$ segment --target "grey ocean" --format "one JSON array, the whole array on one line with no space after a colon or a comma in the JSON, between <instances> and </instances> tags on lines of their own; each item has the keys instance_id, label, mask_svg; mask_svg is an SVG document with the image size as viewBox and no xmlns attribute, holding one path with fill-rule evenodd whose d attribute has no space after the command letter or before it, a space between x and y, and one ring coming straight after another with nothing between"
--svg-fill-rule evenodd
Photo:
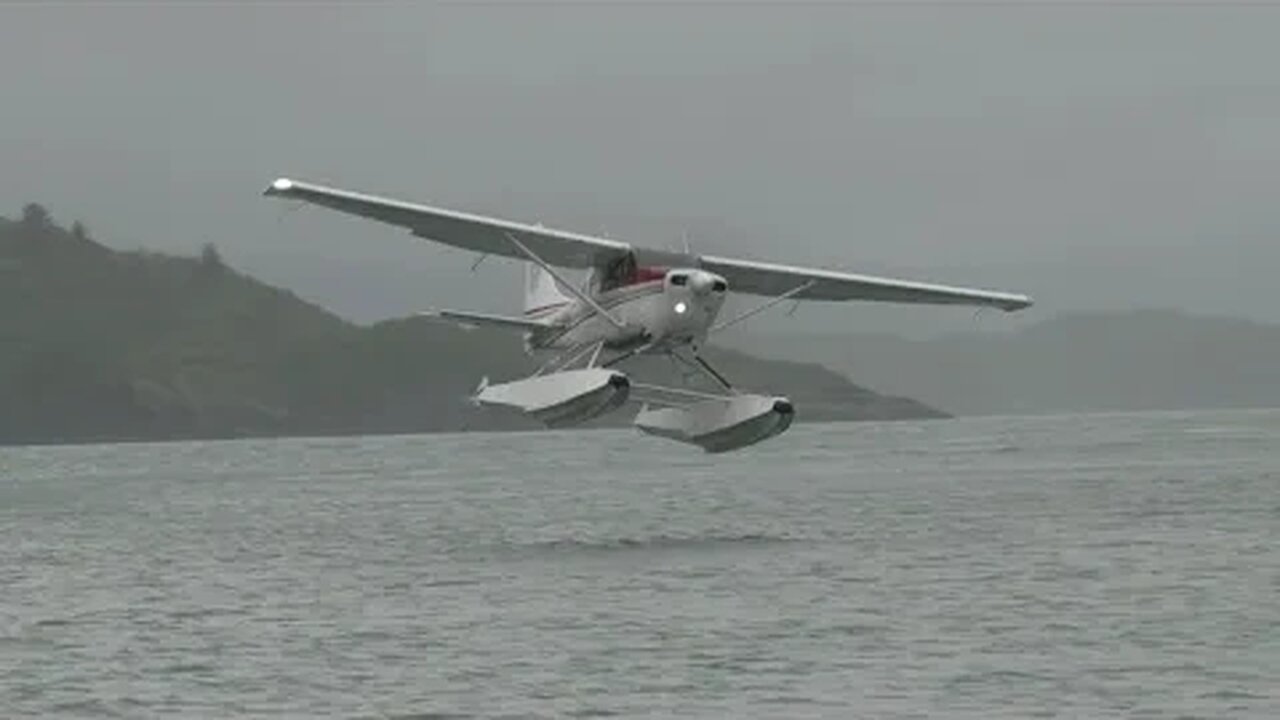
<instances>
[{"instance_id":1,"label":"grey ocean","mask_svg":"<svg viewBox=\"0 0 1280 720\"><path fill-rule=\"evenodd\" d=\"M0 716L7 717L786 717L991 717L1280 718L1280 412L1221 412L796 426L782 437L736 455L712 456L627 431L226 442L0 449Z\"/></svg>"}]
</instances>

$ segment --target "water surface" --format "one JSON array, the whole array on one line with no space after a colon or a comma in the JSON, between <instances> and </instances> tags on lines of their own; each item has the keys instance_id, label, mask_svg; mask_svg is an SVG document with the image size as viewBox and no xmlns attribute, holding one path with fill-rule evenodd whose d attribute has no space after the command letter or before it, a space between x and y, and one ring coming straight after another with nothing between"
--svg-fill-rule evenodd
<instances>
[{"instance_id":1,"label":"water surface","mask_svg":"<svg viewBox=\"0 0 1280 720\"><path fill-rule=\"evenodd\" d=\"M92 717L914 717L1280 718L1280 412L1222 412L794 426L786 435L745 451L717 457L627 431L460 435L0 449L0 717Z\"/></svg>"}]
</instances>

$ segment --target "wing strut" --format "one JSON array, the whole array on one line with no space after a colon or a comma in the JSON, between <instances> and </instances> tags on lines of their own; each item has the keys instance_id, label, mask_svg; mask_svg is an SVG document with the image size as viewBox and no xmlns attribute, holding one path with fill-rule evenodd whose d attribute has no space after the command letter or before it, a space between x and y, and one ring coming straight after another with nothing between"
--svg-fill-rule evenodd
<instances>
[{"instance_id":1,"label":"wing strut","mask_svg":"<svg viewBox=\"0 0 1280 720\"><path fill-rule=\"evenodd\" d=\"M595 367L600 354L604 346L604 341L595 341L576 345L553 357L545 363L534 373L534 377L540 376L548 372L561 372L591 353L584 368L591 368Z\"/></svg>"},{"instance_id":2,"label":"wing strut","mask_svg":"<svg viewBox=\"0 0 1280 720\"><path fill-rule=\"evenodd\" d=\"M629 399L641 399L645 402L650 402L650 399L637 397L646 393L656 396L670 396L677 397L690 401L704 400L727 401L732 400L733 396L693 390L686 388L679 388L643 383L632 381L631 385L632 391ZM660 404L670 404L664 401L658 401L656 397L652 400Z\"/></svg>"},{"instance_id":3,"label":"wing strut","mask_svg":"<svg viewBox=\"0 0 1280 720\"><path fill-rule=\"evenodd\" d=\"M703 358L699 355L695 354L694 359L697 363L721 385L725 390L734 392L733 387L729 381Z\"/></svg>"},{"instance_id":4,"label":"wing strut","mask_svg":"<svg viewBox=\"0 0 1280 720\"><path fill-rule=\"evenodd\" d=\"M728 380L708 362L697 353L693 353L693 361L691 361L673 349L668 354L673 358L710 378L717 384L730 393L737 394L737 392Z\"/></svg>"},{"instance_id":5,"label":"wing strut","mask_svg":"<svg viewBox=\"0 0 1280 720\"><path fill-rule=\"evenodd\" d=\"M761 304L756 307L728 320L716 324L708 329L708 334L718 332L772 307L810 288L816 284L818 280L811 280L796 287Z\"/></svg>"},{"instance_id":6,"label":"wing strut","mask_svg":"<svg viewBox=\"0 0 1280 720\"><path fill-rule=\"evenodd\" d=\"M587 293L582 291L575 285L566 281L554 268L540 258L521 242L510 232L503 233L511 243L531 260L538 265L550 275L562 286L567 289L606 319L618 329L626 329L626 325L611 314L597 302Z\"/></svg>"},{"instance_id":7,"label":"wing strut","mask_svg":"<svg viewBox=\"0 0 1280 720\"><path fill-rule=\"evenodd\" d=\"M655 347L656 343L653 341L648 341L634 347L604 362L600 363L600 367L605 368L610 367Z\"/></svg>"}]
</instances>

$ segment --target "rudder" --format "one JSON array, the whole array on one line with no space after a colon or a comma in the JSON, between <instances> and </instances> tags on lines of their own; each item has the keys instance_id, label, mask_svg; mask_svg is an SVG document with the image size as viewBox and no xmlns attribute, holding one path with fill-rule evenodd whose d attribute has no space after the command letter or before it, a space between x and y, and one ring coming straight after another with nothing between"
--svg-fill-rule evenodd
<instances>
[{"instance_id":1,"label":"rudder","mask_svg":"<svg viewBox=\"0 0 1280 720\"><path fill-rule=\"evenodd\" d=\"M569 301L569 296L559 288L556 280L540 266L532 262L525 262L525 283L523 311L526 316L539 315L564 305Z\"/></svg>"}]
</instances>

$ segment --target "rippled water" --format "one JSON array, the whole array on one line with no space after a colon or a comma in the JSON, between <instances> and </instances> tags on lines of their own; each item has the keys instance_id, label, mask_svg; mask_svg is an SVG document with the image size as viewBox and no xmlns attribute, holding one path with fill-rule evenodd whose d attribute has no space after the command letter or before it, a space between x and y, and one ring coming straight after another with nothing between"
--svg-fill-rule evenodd
<instances>
[{"instance_id":1,"label":"rippled water","mask_svg":"<svg viewBox=\"0 0 1280 720\"><path fill-rule=\"evenodd\" d=\"M796 426L785 436L744 452L714 457L624 431L0 449L0 716L174 717L553 717L607 715L659 717L1280 717L1280 412L1251 412L963 420L920 423Z\"/></svg>"}]
</instances>

